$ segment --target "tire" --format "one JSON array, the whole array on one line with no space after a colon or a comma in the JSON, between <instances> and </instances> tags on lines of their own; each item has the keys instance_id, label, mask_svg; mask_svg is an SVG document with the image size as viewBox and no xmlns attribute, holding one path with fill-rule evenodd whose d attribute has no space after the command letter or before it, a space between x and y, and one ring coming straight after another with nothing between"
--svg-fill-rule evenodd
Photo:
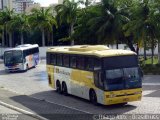
<instances>
[{"instance_id":1,"label":"tire","mask_svg":"<svg viewBox=\"0 0 160 120\"><path fill-rule=\"evenodd\" d=\"M65 82L63 82L62 85L62 93L67 96L68 95L68 91L67 86Z\"/></svg>"},{"instance_id":2,"label":"tire","mask_svg":"<svg viewBox=\"0 0 160 120\"><path fill-rule=\"evenodd\" d=\"M61 85L59 81L57 81L56 84L56 91L59 93L63 92L61 90Z\"/></svg>"},{"instance_id":3,"label":"tire","mask_svg":"<svg viewBox=\"0 0 160 120\"><path fill-rule=\"evenodd\" d=\"M92 104L97 105L98 105L97 100L97 96L94 90L91 90L89 94L90 100Z\"/></svg>"}]
</instances>

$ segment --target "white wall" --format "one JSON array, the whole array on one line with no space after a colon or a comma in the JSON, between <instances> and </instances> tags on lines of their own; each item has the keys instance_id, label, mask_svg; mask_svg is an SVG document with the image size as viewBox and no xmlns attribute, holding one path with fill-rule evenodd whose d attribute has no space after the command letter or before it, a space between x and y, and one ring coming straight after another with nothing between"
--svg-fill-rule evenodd
<instances>
[{"instance_id":1,"label":"white wall","mask_svg":"<svg viewBox=\"0 0 160 120\"><path fill-rule=\"evenodd\" d=\"M51 48L49 47L41 47L39 48L40 52L40 56L41 58L45 58L46 56L46 54L47 48ZM119 44L119 49L124 49L131 50L125 46L127 45L122 44ZM3 54L6 49L10 49L8 48L0 48L0 56L3 55ZM114 46L110 45L109 48L114 49L116 49L116 45L112 45ZM158 54L158 47L156 47L155 52L155 54ZM139 54L143 55L141 54L143 54L143 49L140 49ZM151 50L150 50L146 52L148 53L146 54L150 55L151 54ZM57 47L58 47L58 46L57 45Z\"/></svg>"}]
</instances>

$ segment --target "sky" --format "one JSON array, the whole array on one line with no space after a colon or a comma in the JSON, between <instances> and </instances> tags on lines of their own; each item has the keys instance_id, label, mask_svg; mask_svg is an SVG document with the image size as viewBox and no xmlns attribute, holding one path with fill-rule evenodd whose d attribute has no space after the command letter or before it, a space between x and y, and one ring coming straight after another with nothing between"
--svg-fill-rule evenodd
<instances>
[{"instance_id":1,"label":"sky","mask_svg":"<svg viewBox=\"0 0 160 120\"><path fill-rule=\"evenodd\" d=\"M51 5L49 4L58 3L58 0L35 0L33 1L37 2L41 4L41 6L45 7ZM101 0L96 0L97 2Z\"/></svg>"},{"instance_id":2,"label":"sky","mask_svg":"<svg viewBox=\"0 0 160 120\"><path fill-rule=\"evenodd\" d=\"M36 2L40 3L42 7L43 6L47 6L53 3L57 3L59 1L57 0L33 0Z\"/></svg>"}]
</instances>

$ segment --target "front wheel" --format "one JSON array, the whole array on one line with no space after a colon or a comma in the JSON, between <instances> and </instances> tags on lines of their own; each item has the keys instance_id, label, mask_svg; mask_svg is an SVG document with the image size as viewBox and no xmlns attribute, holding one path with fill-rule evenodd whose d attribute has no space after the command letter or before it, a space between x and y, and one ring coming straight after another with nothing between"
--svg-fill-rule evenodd
<instances>
[{"instance_id":1,"label":"front wheel","mask_svg":"<svg viewBox=\"0 0 160 120\"><path fill-rule=\"evenodd\" d=\"M93 103L95 105L99 104L97 102L97 96L94 90L91 90L90 93L89 97L90 95L90 99L91 103Z\"/></svg>"}]
</instances>

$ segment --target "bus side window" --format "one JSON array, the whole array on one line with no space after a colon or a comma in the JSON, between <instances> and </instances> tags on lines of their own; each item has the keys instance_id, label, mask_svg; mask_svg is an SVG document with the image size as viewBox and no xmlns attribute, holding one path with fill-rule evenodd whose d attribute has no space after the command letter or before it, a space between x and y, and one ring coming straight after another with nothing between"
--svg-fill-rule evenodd
<instances>
[{"instance_id":1,"label":"bus side window","mask_svg":"<svg viewBox=\"0 0 160 120\"><path fill-rule=\"evenodd\" d=\"M50 54L50 53L47 53L47 64L51 64L50 59L51 61Z\"/></svg>"},{"instance_id":2,"label":"bus side window","mask_svg":"<svg viewBox=\"0 0 160 120\"><path fill-rule=\"evenodd\" d=\"M84 61L85 63L84 58L83 56L79 56L77 60L77 67L78 69L82 69L83 71L84 67Z\"/></svg>"},{"instance_id":3,"label":"bus side window","mask_svg":"<svg viewBox=\"0 0 160 120\"><path fill-rule=\"evenodd\" d=\"M56 61L57 65L62 66L62 55L60 54L56 56Z\"/></svg>"},{"instance_id":4,"label":"bus side window","mask_svg":"<svg viewBox=\"0 0 160 120\"><path fill-rule=\"evenodd\" d=\"M65 67L69 67L69 55L63 55L63 66Z\"/></svg>"},{"instance_id":5,"label":"bus side window","mask_svg":"<svg viewBox=\"0 0 160 120\"><path fill-rule=\"evenodd\" d=\"M94 70L100 70L101 68L101 59L95 58L94 61Z\"/></svg>"},{"instance_id":6,"label":"bus side window","mask_svg":"<svg viewBox=\"0 0 160 120\"><path fill-rule=\"evenodd\" d=\"M24 59L27 55L26 50L24 50L23 53L23 57Z\"/></svg>"},{"instance_id":7,"label":"bus side window","mask_svg":"<svg viewBox=\"0 0 160 120\"><path fill-rule=\"evenodd\" d=\"M103 80L101 75L102 75L101 71L97 70L98 71L94 71L94 82L96 86L97 87L103 89L104 85Z\"/></svg>"},{"instance_id":8,"label":"bus side window","mask_svg":"<svg viewBox=\"0 0 160 120\"><path fill-rule=\"evenodd\" d=\"M70 67L75 68L76 68L76 57L75 56L71 56L70 59Z\"/></svg>"},{"instance_id":9,"label":"bus side window","mask_svg":"<svg viewBox=\"0 0 160 120\"><path fill-rule=\"evenodd\" d=\"M52 65L55 65L56 63L56 54L51 53L50 56L50 61Z\"/></svg>"},{"instance_id":10,"label":"bus side window","mask_svg":"<svg viewBox=\"0 0 160 120\"><path fill-rule=\"evenodd\" d=\"M93 58L87 58L89 57L85 58L85 69L91 71L93 70Z\"/></svg>"}]
</instances>

